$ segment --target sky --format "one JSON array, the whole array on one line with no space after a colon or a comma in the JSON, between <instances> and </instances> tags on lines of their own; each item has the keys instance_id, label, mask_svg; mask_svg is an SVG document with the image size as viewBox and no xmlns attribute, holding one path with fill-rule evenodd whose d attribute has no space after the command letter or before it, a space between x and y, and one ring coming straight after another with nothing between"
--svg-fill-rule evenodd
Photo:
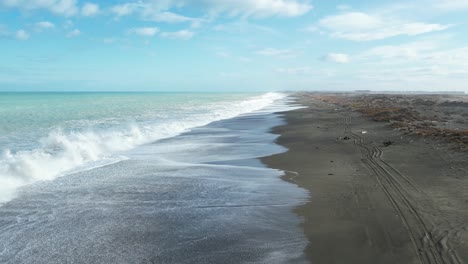
<instances>
[{"instance_id":1,"label":"sky","mask_svg":"<svg viewBox=\"0 0 468 264\"><path fill-rule=\"evenodd\" d=\"M355 90L468 91L468 0L361 1L351 0L122 0L95 1L66 0L0 0L0 91L213 91L228 92L295 90Z\"/></svg>"}]
</instances>

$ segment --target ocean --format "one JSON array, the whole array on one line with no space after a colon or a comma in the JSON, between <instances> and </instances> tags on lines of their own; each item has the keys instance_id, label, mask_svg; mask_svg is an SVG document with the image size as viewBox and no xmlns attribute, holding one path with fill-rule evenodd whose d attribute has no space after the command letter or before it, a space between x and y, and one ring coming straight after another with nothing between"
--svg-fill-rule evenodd
<instances>
[{"instance_id":1,"label":"ocean","mask_svg":"<svg viewBox=\"0 0 468 264\"><path fill-rule=\"evenodd\" d=\"M275 112L294 108L286 95L278 93L255 94L175 93L1 93L0 99L0 263L280 263L305 261L302 252L307 242L300 227L300 220L291 210L306 201L307 193L294 185L281 180L283 172L265 167L257 158L287 151L274 143L277 136L269 132L272 127L282 124L281 116Z\"/></svg>"}]
</instances>

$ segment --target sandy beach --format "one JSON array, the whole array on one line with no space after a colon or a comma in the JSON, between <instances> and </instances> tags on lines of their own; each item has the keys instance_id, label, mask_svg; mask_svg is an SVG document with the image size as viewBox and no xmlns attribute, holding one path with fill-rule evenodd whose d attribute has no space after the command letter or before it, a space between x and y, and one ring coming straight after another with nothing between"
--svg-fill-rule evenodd
<instances>
[{"instance_id":1,"label":"sandy beach","mask_svg":"<svg viewBox=\"0 0 468 264\"><path fill-rule=\"evenodd\" d=\"M309 202L293 210L303 219L302 226L309 241L305 253L312 263L464 263L468 261L468 174L468 153L464 145L466 129L464 122L456 121L466 117L465 102L445 98L415 95L395 99L395 95L384 95L377 99L370 96L359 96L352 98L337 94L329 95L306 93L296 93L295 98L304 108L283 113L288 124L274 128L274 132L280 135L277 143L288 148L287 152L262 159L270 167L288 171L284 179L308 190L310 194ZM445 131L441 120L437 125L419 126L429 120L414 114L409 119L407 113L441 108L452 111L439 111L431 116L453 124ZM393 115L383 120L377 120L370 110L386 108L388 113L400 112L399 118ZM400 108L391 108L383 103L391 102ZM416 105L419 98L429 106ZM426 127L432 127L430 134L423 131ZM456 116L452 120L446 116Z\"/></svg>"}]
</instances>

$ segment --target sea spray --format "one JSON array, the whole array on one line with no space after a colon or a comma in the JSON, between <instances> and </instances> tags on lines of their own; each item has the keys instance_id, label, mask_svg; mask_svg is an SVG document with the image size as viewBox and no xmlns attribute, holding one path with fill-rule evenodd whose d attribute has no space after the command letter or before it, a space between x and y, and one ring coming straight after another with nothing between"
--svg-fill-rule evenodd
<instances>
[{"instance_id":1,"label":"sea spray","mask_svg":"<svg viewBox=\"0 0 468 264\"><path fill-rule=\"evenodd\" d=\"M97 164L108 164L122 159L120 152L128 150L140 145L175 136L196 127L205 125L214 121L230 118L261 109L286 96L279 93L268 93L257 96L251 96L241 100L217 102L208 102L195 108L188 104L181 104L177 111L159 114L170 117L162 120L141 120L117 125L113 123L99 128L65 131L60 128L55 128L45 137L38 140L38 147L31 150L22 150L14 152L8 149L4 149L0 158L0 202L4 202L13 198L17 188L40 180L51 180L57 177L77 170L95 166Z\"/></svg>"}]
</instances>

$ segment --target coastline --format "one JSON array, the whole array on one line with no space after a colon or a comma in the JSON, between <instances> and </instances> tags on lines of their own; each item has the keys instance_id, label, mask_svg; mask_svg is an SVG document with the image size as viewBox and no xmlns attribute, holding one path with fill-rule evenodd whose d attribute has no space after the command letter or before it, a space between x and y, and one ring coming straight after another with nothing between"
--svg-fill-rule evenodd
<instances>
[{"instance_id":1,"label":"coastline","mask_svg":"<svg viewBox=\"0 0 468 264\"><path fill-rule=\"evenodd\" d=\"M358 113L341 106L314 98L313 94L297 94L293 95L304 108L282 113L288 124L274 128L273 132L280 135L276 143L287 148L287 152L263 158L262 161L270 167L287 171L283 179L309 191L311 196L307 203L294 209L295 213L303 219L302 227L309 243L304 252L310 261L316 263L462 263L468 259L467 208L468 198L463 186L467 186L466 167L467 153L453 150L448 144L433 139L404 134L389 127L387 123L372 121ZM387 141L394 142L389 146L384 146Z\"/></svg>"},{"instance_id":2,"label":"coastline","mask_svg":"<svg viewBox=\"0 0 468 264\"><path fill-rule=\"evenodd\" d=\"M301 220L291 209L307 200L306 191L280 179L282 172L265 166L257 158L282 152L286 149L274 143L277 136L269 131L285 122L274 112L290 109L279 102L258 111L210 123L174 137L159 140L122 153L127 159L94 169L81 171L49 181L42 181L20 188L17 197L0 207L0 263L201 263L308 263L303 254L307 241L299 225Z\"/></svg>"}]
</instances>

